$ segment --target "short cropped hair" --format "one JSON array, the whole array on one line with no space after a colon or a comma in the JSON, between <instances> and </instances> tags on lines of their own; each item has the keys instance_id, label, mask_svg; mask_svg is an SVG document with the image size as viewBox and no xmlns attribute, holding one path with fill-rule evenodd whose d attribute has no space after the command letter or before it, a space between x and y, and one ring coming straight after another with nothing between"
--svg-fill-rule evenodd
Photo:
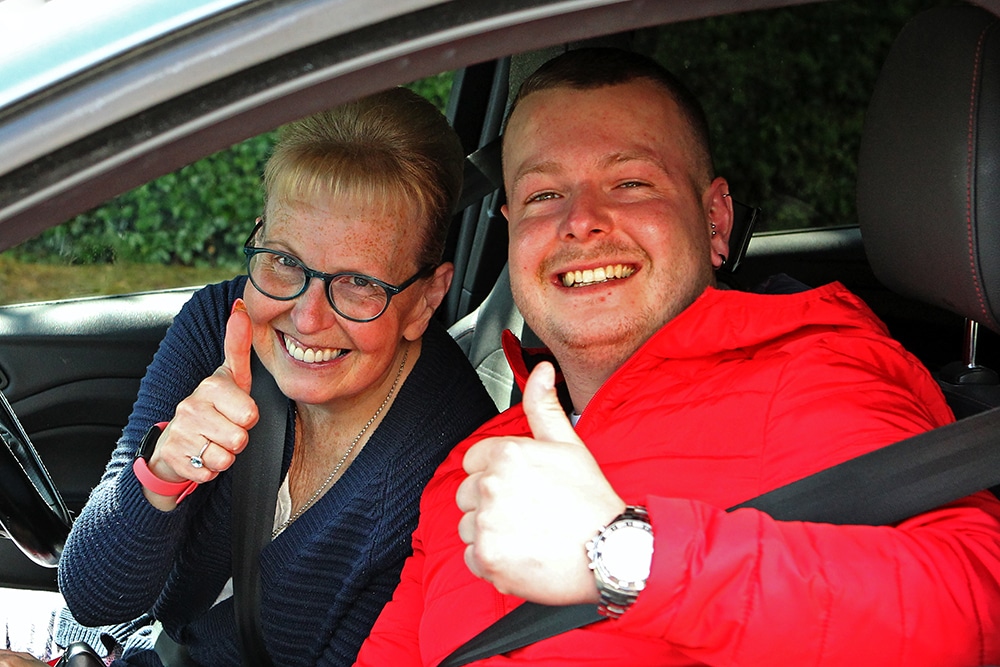
<instances>
[{"instance_id":1,"label":"short cropped hair","mask_svg":"<svg viewBox=\"0 0 1000 667\"><path fill-rule=\"evenodd\" d=\"M709 127L705 112L695 95L670 72L656 61L638 53L611 47L589 47L570 50L544 63L523 81L508 113L508 119L512 116L520 101L535 92L558 88L586 90L628 83L638 79L650 80L662 87L677 104L691 131L691 145L697 166L709 183L714 177Z\"/></svg>"},{"instance_id":2,"label":"short cropped hair","mask_svg":"<svg viewBox=\"0 0 1000 667\"><path fill-rule=\"evenodd\" d=\"M383 206L385 211L410 210L423 224L418 266L436 265L441 262L450 221L461 191L465 155L457 135L437 108L417 93L401 87L381 92L305 118L283 127L273 152L264 169L265 210L275 202L344 196L359 197L373 207Z\"/></svg>"}]
</instances>

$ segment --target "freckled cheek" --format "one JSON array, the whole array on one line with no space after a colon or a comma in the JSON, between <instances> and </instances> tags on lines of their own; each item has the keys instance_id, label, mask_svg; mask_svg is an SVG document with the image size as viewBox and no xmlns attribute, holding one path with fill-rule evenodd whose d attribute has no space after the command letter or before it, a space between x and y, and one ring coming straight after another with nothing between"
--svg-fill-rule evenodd
<instances>
[{"instance_id":1,"label":"freckled cheek","mask_svg":"<svg viewBox=\"0 0 1000 667\"><path fill-rule=\"evenodd\" d=\"M356 349L365 352L376 354L393 354L403 338L399 320L393 313L387 312L383 316L372 322L343 324L341 328Z\"/></svg>"},{"instance_id":2,"label":"freckled cheek","mask_svg":"<svg viewBox=\"0 0 1000 667\"><path fill-rule=\"evenodd\" d=\"M250 284L248 284L243 298L247 308L247 312L255 326L268 323L278 315L291 309L295 301L280 301L263 295Z\"/></svg>"},{"instance_id":3,"label":"freckled cheek","mask_svg":"<svg viewBox=\"0 0 1000 667\"><path fill-rule=\"evenodd\" d=\"M285 302L274 300L259 293L250 285L244 294L244 300L253 328L253 338L255 346L264 346L272 336L272 323L277 317L291 309L294 303L293 301Z\"/></svg>"}]
</instances>

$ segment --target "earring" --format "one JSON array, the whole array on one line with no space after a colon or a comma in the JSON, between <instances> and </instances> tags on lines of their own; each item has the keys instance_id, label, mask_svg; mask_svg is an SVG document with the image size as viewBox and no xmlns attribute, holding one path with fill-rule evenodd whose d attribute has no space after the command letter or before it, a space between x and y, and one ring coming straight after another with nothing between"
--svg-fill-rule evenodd
<instances>
[{"instance_id":1,"label":"earring","mask_svg":"<svg viewBox=\"0 0 1000 667\"><path fill-rule=\"evenodd\" d=\"M713 223L711 223L711 236L714 237L718 234L717 233L716 225L713 221Z\"/></svg>"},{"instance_id":2,"label":"earring","mask_svg":"<svg viewBox=\"0 0 1000 667\"><path fill-rule=\"evenodd\" d=\"M723 268L726 264L727 262L727 258L725 254L719 253L719 257L721 258L721 263L719 268Z\"/></svg>"}]
</instances>

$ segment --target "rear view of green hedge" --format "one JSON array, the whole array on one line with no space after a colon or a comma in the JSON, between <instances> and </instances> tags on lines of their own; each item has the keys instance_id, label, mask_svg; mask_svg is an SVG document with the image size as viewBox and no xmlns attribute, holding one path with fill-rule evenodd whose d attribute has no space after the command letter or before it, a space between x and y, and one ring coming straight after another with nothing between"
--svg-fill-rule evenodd
<instances>
[{"instance_id":1,"label":"rear view of green hedge","mask_svg":"<svg viewBox=\"0 0 1000 667\"><path fill-rule=\"evenodd\" d=\"M241 270L243 259L240 249L262 207L261 174L277 133L272 132L245 141L137 188L23 244L12 252L21 261L79 264L115 263L172 265L191 267L217 266ZM451 73L444 74L414 83L412 87L443 109L451 86Z\"/></svg>"}]
</instances>

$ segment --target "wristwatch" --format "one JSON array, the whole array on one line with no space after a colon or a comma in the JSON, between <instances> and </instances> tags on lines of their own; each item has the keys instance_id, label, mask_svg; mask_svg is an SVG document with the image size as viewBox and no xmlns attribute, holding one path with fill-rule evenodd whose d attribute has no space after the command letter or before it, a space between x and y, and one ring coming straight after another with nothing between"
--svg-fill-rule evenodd
<instances>
[{"instance_id":1,"label":"wristwatch","mask_svg":"<svg viewBox=\"0 0 1000 667\"><path fill-rule=\"evenodd\" d=\"M144 436L136 452L133 464L133 471L136 477L143 487L159 495L168 496L178 496L176 500L178 504L199 486L197 482L189 480L174 483L165 481L156 476L148 467L148 461L154 450L159 437L169 422L161 422L153 425Z\"/></svg>"},{"instance_id":2,"label":"wristwatch","mask_svg":"<svg viewBox=\"0 0 1000 667\"><path fill-rule=\"evenodd\" d=\"M600 531L594 539L587 543L588 555L600 594L599 613L608 618L617 619L633 604L645 586L650 570L653 551L653 534L647 510L640 506L627 506L626 510Z\"/></svg>"}]
</instances>

